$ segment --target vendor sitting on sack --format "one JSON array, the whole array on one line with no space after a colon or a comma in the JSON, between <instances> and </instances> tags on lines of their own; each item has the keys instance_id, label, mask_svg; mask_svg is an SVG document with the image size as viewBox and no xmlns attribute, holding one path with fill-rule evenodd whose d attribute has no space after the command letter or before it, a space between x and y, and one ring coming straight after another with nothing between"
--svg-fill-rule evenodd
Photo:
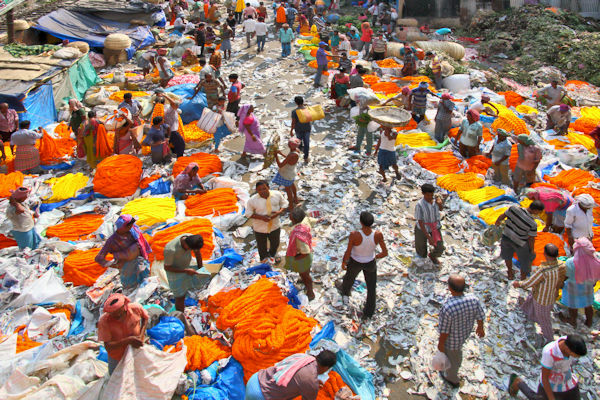
<instances>
[{"instance_id":1,"label":"vendor sitting on sack","mask_svg":"<svg viewBox=\"0 0 600 400\"><path fill-rule=\"evenodd\" d=\"M199 167L197 163L189 163L185 168L175 179L173 185L173 195L177 201L187 199L189 195L202 194L207 193L198 175Z\"/></svg>"},{"instance_id":2,"label":"vendor sitting on sack","mask_svg":"<svg viewBox=\"0 0 600 400\"><path fill-rule=\"evenodd\" d=\"M564 135L568 134L568 130L571 120L571 114L570 107L564 103L559 105L555 105L548 109L547 114L547 119L546 130L554 129L557 134Z\"/></svg>"},{"instance_id":3,"label":"vendor sitting on sack","mask_svg":"<svg viewBox=\"0 0 600 400\"><path fill-rule=\"evenodd\" d=\"M108 372L110 376L124 355L126 350L129 345L138 348L142 346L145 338L146 328L148 321L148 314L144 308L138 303L131 303L130 299L122 294L118 293L112 293L103 305L103 313L97 322L98 340L103 341L108 355Z\"/></svg>"},{"instance_id":4,"label":"vendor sitting on sack","mask_svg":"<svg viewBox=\"0 0 600 400\"><path fill-rule=\"evenodd\" d=\"M245 400L292 399L302 395L302 399L316 399L321 384L327 380L329 370L336 364L336 354L328 350L323 350L316 357L306 354L295 354L290 356L270 367L259 371L252 376L247 382Z\"/></svg>"}]
</instances>

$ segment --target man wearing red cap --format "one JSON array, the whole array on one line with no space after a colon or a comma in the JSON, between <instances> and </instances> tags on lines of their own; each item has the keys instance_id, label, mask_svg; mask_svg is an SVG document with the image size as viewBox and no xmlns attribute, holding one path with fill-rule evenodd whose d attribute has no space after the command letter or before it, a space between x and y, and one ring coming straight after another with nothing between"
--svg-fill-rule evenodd
<instances>
[{"instance_id":1,"label":"man wearing red cap","mask_svg":"<svg viewBox=\"0 0 600 400\"><path fill-rule=\"evenodd\" d=\"M148 322L148 314L140 304L136 303L131 303L130 299L119 293L113 293L108 298L104 304L103 309L104 312L97 323L98 337L98 341L103 341L108 355L108 371L110 376L122 358L126 350L129 345L138 348L142 346L144 341L146 329Z\"/></svg>"}]
</instances>

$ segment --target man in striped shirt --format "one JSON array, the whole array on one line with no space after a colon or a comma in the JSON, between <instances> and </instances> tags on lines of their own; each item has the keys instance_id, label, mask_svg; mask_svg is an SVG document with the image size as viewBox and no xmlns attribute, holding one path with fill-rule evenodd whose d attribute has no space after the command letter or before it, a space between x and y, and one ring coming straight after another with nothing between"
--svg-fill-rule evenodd
<instances>
[{"instance_id":1,"label":"man in striped shirt","mask_svg":"<svg viewBox=\"0 0 600 400\"><path fill-rule=\"evenodd\" d=\"M537 225L533 216L541 213L544 209L543 203L538 200L534 200L527 210L519 206L511 206L506 212L499 216L495 224L499 226L506 218L507 221L503 233L501 241L501 256L506 263L508 279L513 281L514 277L512 258L516 252L519 261L521 274L521 280L525 280L531 269L531 265L535 257L534 247L537 234Z\"/></svg>"},{"instance_id":2,"label":"man in striped shirt","mask_svg":"<svg viewBox=\"0 0 600 400\"><path fill-rule=\"evenodd\" d=\"M513 287L525 289L531 288L532 292L522 306L523 311L529 319L539 324L542 330L542 333L547 343L554 340L551 317L551 312L558 295L558 289L562 287L566 272L566 268L563 262L559 262L557 258L559 254L558 248L553 244L550 243L545 245L544 250L545 262L542 262L540 267L535 271L531 277L524 281L518 281L513 283Z\"/></svg>"},{"instance_id":3,"label":"man in striped shirt","mask_svg":"<svg viewBox=\"0 0 600 400\"><path fill-rule=\"evenodd\" d=\"M412 115L414 120L418 123L425 118L425 114L427 107L427 94L433 94L428 88L428 82L421 82L418 87L411 91L410 102L410 106L412 110Z\"/></svg>"}]
</instances>

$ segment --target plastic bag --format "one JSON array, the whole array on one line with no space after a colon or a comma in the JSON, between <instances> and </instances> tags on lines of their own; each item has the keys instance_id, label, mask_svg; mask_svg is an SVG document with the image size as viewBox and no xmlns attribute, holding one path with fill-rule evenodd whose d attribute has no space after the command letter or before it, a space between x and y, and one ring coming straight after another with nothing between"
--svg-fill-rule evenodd
<instances>
[{"instance_id":1,"label":"plastic bag","mask_svg":"<svg viewBox=\"0 0 600 400\"><path fill-rule=\"evenodd\" d=\"M432 367L434 370L441 371L445 371L450 368L451 364L449 359L448 358L445 353L438 351L432 359Z\"/></svg>"},{"instance_id":2,"label":"plastic bag","mask_svg":"<svg viewBox=\"0 0 600 400\"><path fill-rule=\"evenodd\" d=\"M231 356L226 366L217 374L215 383L211 385L199 385L195 388L190 388L186 394L189 400L203 400L207 399L216 400L244 400L245 396L245 386L243 378L244 374L241 364Z\"/></svg>"},{"instance_id":3,"label":"plastic bag","mask_svg":"<svg viewBox=\"0 0 600 400\"><path fill-rule=\"evenodd\" d=\"M55 58L64 59L72 59L81 57L82 53L76 48L72 47L64 47L54 52L53 55Z\"/></svg>"},{"instance_id":4,"label":"plastic bag","mask_svg":"<svg viewBox=\"0 0 600 400\"><path fill-rule=\"evenodd\" d=\"M348 93L351 99L356 102L362 107L365 107L369 105L375 105L380 103L379 99L372 90L362 87L357 88L348 89Z\"/></svg>"},{"instance_id":5,"label":"plastic bag","mask_svg":"<svg viewBox=\"0 0 600 400\"><path fill-rule=\"evenodd\" d=\"M481 236L481 242L486 246L491 246L498 241L499 241L502 235L503 229L501 226L492 225L483 232Z\"/></svg>"},{"instance_id":6,"label":"plastic bag","mask_svg":"<svg viewBox=\"0 0 600 400\"><path fill-rule=\"evenodd\" d=\"M182 322L175 317L163 316L160 319L158 324L147 330L147 334L151 338L150 343L162 350L165 345L173 345L183 338L185 333L185 328Z\"/></svg>"},{"instance_id":7,"label":"plastic bag","mask_svg":"<svg viewBox=\"0 0 600 400\"><path fill-rule=\"evenodd\" d=\"M213 134L216 132L218 126L222 125L223 116L220 114L214 112L207 107L202 111L202 115L197 124L198 128L208 133Z\"/></svg>"}]
</instances>

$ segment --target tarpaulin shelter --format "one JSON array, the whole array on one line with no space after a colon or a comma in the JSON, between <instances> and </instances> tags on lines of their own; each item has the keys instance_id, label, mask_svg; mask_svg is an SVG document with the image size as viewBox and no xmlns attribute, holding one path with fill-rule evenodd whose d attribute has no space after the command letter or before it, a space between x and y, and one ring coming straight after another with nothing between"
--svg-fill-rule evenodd
<instances>
[{"instance_id":1,"label":"tarpaulin shelter","mask_svg":"<svg viewBox=\"0 0 600 400\"><path fill-rule=\"evenodd\" d=\"M62 40L66 39L70 41L82 41L88 43L90 47L97 48L103 48L105 39L109 34L118 33L124 34L130 37L132 41L132 46L126 50L129 58L133 57L136 50L153 44L155 40L149 26L138 26L127 23L114 21L105 19L88 14L69 11L65 9L59 9L38 19L37 24L32 27L47 33Z\"/></svg>"},{"instance_id":2,"label":"tarpaulin shelter","mask_svg":"<svg viewBox=\"0 0 600 400\"><path fill-rule=\"evenodd\" d=\"M4 53L0 53L0 75L5 79L0 79L0 102L5 102L19 113L21 120L29 120L33 129L56 121L57 110L65 100L74 97L81 100L87 89L97 83L99 79L89 59L87 54L77 60L60 60L49 57L38 57L10 58Z\"/></svg>"},{"instance_id":3,"label":"tarpaulin shelter","mask_svg":"<svg viewBox=\"0 0 600 400\"><path fill-rule=\"evenodd\" d=\"M81 13L113 21L125 23L135 23L141 25L154 25L153 14L162 10L160 5L150 3L139 0L131 0L124 2L121 0L80 0L65 8L70 11Z\"/></svg>"}]
</instances>

